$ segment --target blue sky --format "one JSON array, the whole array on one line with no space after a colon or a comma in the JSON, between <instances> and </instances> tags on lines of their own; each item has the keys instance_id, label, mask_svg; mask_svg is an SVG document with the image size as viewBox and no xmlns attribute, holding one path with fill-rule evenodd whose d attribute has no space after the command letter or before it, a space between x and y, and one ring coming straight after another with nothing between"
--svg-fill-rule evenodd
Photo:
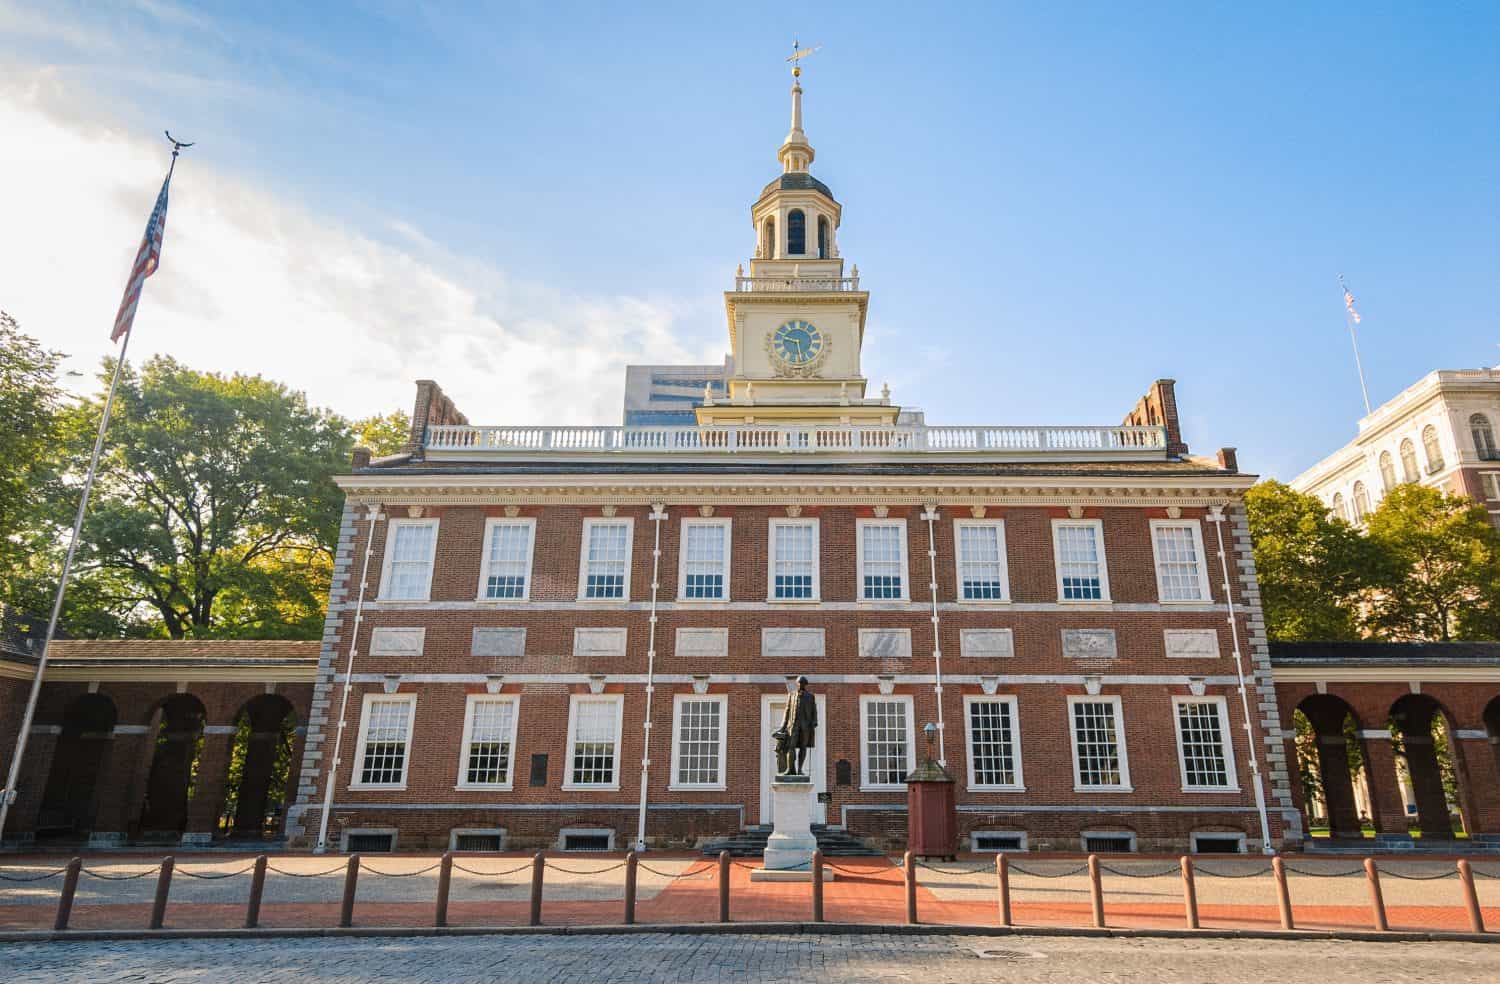
<instances>
[{"instance_id":1,"label":"blue sky","mask_svg":"<svg viewBox=\"0 0 1500 984\"><path fill-rule=\"evenodd\" d=\"M165 159L163 125L199 142L178 170L162 270L148 285L132 352L173 351L194 367L265 372L350 415L408 405L415 378L436 377L477 422L617 422L624 361L719 360L727 346L720 293L753 246L748 205L773 174L788 111L786 54L793 36L826 46L806 63L805 127L819 155L813 168L846 206L839 244L872 293L865 373L937 423L1116 423L1154 377L1175 376L1189 442L1199 452L1237 444L1243 468L1286 479L1351 438L1361 407L1335 276L1345 273L1364 313L1361 341L1373 401L1385 400L1431 369L1500 364L1500 8L1493 4L1308 5L797 5L786 10L738 5L530 5L42 3L0 2L0 117L16 153L0 156L0 203L23 233L0 247L0 305L87 369L109 350L104 338Z\"/></svg>"}]
</instances>

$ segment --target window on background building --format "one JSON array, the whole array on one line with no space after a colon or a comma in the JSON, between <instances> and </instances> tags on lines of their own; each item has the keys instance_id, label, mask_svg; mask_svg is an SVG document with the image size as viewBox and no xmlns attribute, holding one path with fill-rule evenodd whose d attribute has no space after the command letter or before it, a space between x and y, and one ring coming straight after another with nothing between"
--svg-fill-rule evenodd
<instances>
[{"instance_id":1,"label":"window on background building","mask_svg":"<svg viewBox=\"0 0 1500 984\"><path fill-rule=\"evenodd\" d=\"M528 595L533 543L534 520L492 520L487 523L485 542L486 548L480 597L484 599L503 600L525 600Z\"/></svg>"},{"instance_id":2,"label":"window on background building","mask_svg":"<svg viewBox=\"0 0 1500 984\"><path fill-rule=\"evenodd\" d=\"M730 521L726 519L685 519L683 525L679 598L686 600L726 600L728 596Z\"/></svg>"},{"instance_id":3,"label":"window on background building","mask_svg":"<svg viewBox=\"0 0 1500 984\"><path fill-rule=\"evenodd\" d=\"M1229 743L1225 704L1222 698L1198 699L1176 698L1175 703L1178 747L1183 785L1185 789L1210 790L1234 789L1237 784Z\"/></svg>"},{"instance_id":4,"label":"window on background building","mask_svg":"<svg viewBox=\"0 0 1500 984\"><path fill-rule=\"evenodd\" d=\"M401 786L405 784L408 759L408 745L412 718L416 699L414 695L385 695L371 694L364 697L360 736L356 759L359 764L355 786Z\"/></svg>"},{"instance_id":5,"label":"window on background building","mask_svg":"<svg viewBox=\"0 0 1500 984\"><path fill-rule=\"evenodd\" d=\"M1472 438L1480 460L1500 460L1500 451L1497 447L1494 432L1490 421L1487 416L1481 413L1473 413L1469 419L1469 424Z\"/></svg>"},{"instance_id":6,"label":"window on background building","mask_svg":"<svg viewBox=\"0 0 1500 984\"><path fill-rule=\"evenodd\" d=\"M1108 586L1102 542L1102 523L1097 520L1054 521L1054 543L1060 598L1066 601L1091 601L1108 600Z\"/></svg>"},{"instance_id":7,"label":"window on background building","mask_svg":"<svg viewBox=\"0 0 1500 984\"><path fill-rule=\"evenodd\" d=\"M829 255L829 223L826 216L818 216L817 226L818 257L825 260Z\"/></svg>"},{"instance_id":8,"label":"window on background building","mask_svg":"<svg viewBox=\"0 0 1500 984\"><path fill-rule=\"evenodd\" d=\"M1124 743L1120 726L1120 706L1118 698L1069 697L1074 761L1075 786L1080 789L1124 789L1129 787L1129 775Z\"/></svg>"},{"instance_id":9,"label":"window on background building","mask_svg":"<svg viewBox=\"0 0 1500 984\"><path fill-rule=\"evenodd\" d=\"M959 599L967 601L1005 601L1008 593L1004 526L1001 520L974 521L960 520L955 522L958 568Z\"/></svg>"},{"instance_id":10,"label":"window on background building","mask_svg":"<svg viewBox=\"0 0 1500 984\"><path fill-rule=\"evenodd\" d=\"M380 597L385 600L427 600L429 595L438 526L438 519L407 519L389 521L386 555Z\"/></svg>"},{"instance_id":11,"label":"window on background building","mask_svg":"<svg viewBox=\"0 0 1500 984\"><path fill-rule=\"evenodd\" d=\"M817 520L771 520L770 527L772 548L770 596L772 600L815 600L819 592L818 562L819 558Z\"/></svg>"},{"instance_id":12,"label":"window on background building","mask_svg":"<svg viewBox=\"0 0 1500 984\"><path fill-rule=\"evenodd\" d=\"M1428 425L1421 431L1421 438L1427 463L1427 472L1432 475L1442 470L1445 466L1436 428L1432 425Z\"/></svg>"},{"instance_id":13,"label":"window on background building","mask_svg":"<svg viewBox=\"0 0 1500 984\"><path fill-rule=\"evenodd\" d=\"M1408 439L1403 439L1399 447L1399 453L1401 461L1403 481L1408 483L1417 482L1420 478L1416 455L1413 443Z\"/></svg>"},{"instance_id":14,"label":"window on background building","mask_svg":"<svg viewBox=\"0 0 1500 984\"><path fill-rule=\"evenodd\" d=\"M788 255L799 256L806 252L805 219L803 211L795 209L789 212L787 216Z\"/></svg>"},{"instance_id":15,"label":"window on background building","mask_svg":"<svg viewBox=\"0 0 1500 984\"><path fill-rule=\"evenodd\" d=\"M911 699L907 697L868 697L861 697L861 731L863 754L862 787L904 788L906 777L915 767L914 747L911 740Z\"/></svg>"},{"instance_id":16,"label":"window on background building","mask_svg":"<svg viewBox=\"0 0 1500 984\"><path fill-rule=\"evenodd\" d=\"M464 761L460 786L500 786L509 788L512 782L513 755L516 720L516 698L495 696L469 696L464 737Z\"/></svg>"},{"instance_id":17,"label":"window on background building","mask_svg":"<svg viewBox=\"0 0 1500 984\"><path fill-rule=\"evenodd\" d=\"M1354 485L1352 492L1353 513L1355 522L1362 522L1370 511L1369 498L1363 482L1357 481Z\"/></svg>"},{"instance_id":18,"label":"window on background building","mask_svg":"<svg viewBox=\"0 0 1500 984\"><path fill-rule=\"evenodd\" d=\"M859 520L857 527L860 590L859 599L864 600L905 600L907 563L905 555L906 525L904 520Z\"/></svg>"},{"instance_id":19,"label":"window on background building","mask_svg":"<svg viewBox=\"0 0 1500 984\"><path fill-rule=\"evenodd\" d=\"M621 702L617 696L577 697L571 699L569 735L570 733L568 777L565 787L618 787L617 754L619 738Z\"/></svg>"},{"instance_id":20,"label":"window on background building","mask_svg":"<svg viewBox=\"0 0 1500 984\"><path fill-rule=\"evenodd\" d=\"M997 788L1019 788L1021 784L1020 750L1017 734L1016 698L1012 697L966 697L969 782L970 789Z\"/></svg>"},{"instance_id":21,"label":"window on background building","mask_svg":"<svg viewBox=\"0 0 1500 984\"><path fill-rule=\"evenodd\" d=\"M1383 451L1379 456L1378 462L1384 491L1389 493L1397 484L1397 479L1392 457L1388 451Z\"/></svg>"},{"instance_id":22,"label":"window on background building","mask_svg":"<svg viewBox=\"0 0 1500 984\"><path fill-rule=\"evenodd\" d=\"M727 698L723 696L679 696L675 702L674 743L672 786L679 788L725 788L724 766L726 733L725 722Z\"/></svg>"},{"instance_id":23,"label":"window on background building","mask_svg":"<svg viewBox=\"0 0 1500 984\"><path fill-rule=\"evenodd\" d=\"M1345 501L1341 493L1335 493L1331 502L1331 509L1338 518L1347 522L1349 519Z\"/></svg>"},{"instance_id":24,"label":"window on background building","mask_svg":"<svg viewBox=\"0 0 1500 984\"><path fill-rule=\"evenodd\" d=\"M586 519L584 531L584 557L580 597L587 599L603 599L622 600L627 597L632 523L628 520Z\"/></svg>"},{"instance_id":25,"label":"window on background building","mask_svg":"<svg viewBox=\"0 0 1500 984\"><path fill-rule=\"evenodd\" d=\"M1151 526L1160 601L1209 601L1208 581L1201 536L1201 526L1195 521L1162 521L1152 520Z\"/></svg>"},{"instance_id":26,"label":"window on background building","mask_svg":"<svg viewBox=\"0 0 1500 984\"><path fill-rule=\"evenodd\" d=\"M1500 500L1500 472L1489 472L1481 474L1486 498L1490 500Z\"/></svg>"}]
</instances>

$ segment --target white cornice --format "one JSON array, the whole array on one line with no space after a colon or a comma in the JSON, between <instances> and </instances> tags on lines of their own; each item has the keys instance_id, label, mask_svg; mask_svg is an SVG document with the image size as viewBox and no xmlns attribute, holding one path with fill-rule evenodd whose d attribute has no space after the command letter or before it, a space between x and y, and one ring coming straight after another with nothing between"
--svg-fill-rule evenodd
<instances>
[{"instance_id":1,"label":"white cornice","mask_svg":"<svg viewBox=\"0 0 1500 984\"><path fill-rule=\"evenodd\" d=\"M1437 666L1402 666L1398 665L1364 666L1353 664L1329 665L1277 665L1273 663L1273 678L1276 683L1309 682L1345 682L1354 683L1377 682L1444 682L1483 683L1500 682L1500 666L1492 665L1468 666L1457 665Z\"/></svg>"}]
</instances>

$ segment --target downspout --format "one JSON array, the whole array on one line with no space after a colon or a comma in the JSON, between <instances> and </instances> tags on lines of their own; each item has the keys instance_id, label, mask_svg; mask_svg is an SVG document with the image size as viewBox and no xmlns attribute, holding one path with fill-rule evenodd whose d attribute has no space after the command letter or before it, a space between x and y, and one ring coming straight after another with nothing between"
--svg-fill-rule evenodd
<instances>
[{"instance_id":1,"label":"downspout","mask_svg":"<svg viewBox=\"0 0 1500 984\"><path fill-rule=\"evenodd\" d=\"M931 596L932 611L931 618L934 636L933 654L935 670L935 681L934 690L937 705L938 761L946 769L945 726L943 712L943 695L941 653L939 634L938 586L936 580L935 521L940 517L936 503L928 503L920 517L927 521L929 536L929 548L928 552L930 575L929 585Z\"/></svg>"},{"instance_id":2,"label":"downspout","mask_svg":"<svg viewBox=\"0 0 1500 984\"><path fill-rule=\"evenodd\" d=\"M646 700L641 768L638 827L635 849L639 853L646 850L645 840L649 781L650 749L654 687L654 672L655 640L658 617L657 610L659 586L661 523L668 517L663 503L653 503L649 517L654 523L653 567L648 625L648 663L645 687Z\"/></svg>"},{"instance_id":3,"label":"downspout","mask_svg":"<svg viewBox=\"0 0 1500 984\"><path fill-rule=\"evenodd\" d=\"M314 851L315 855L327 852L327 837L335 785L341 761L342 740L346 727L347 710L352 684L352 676L366 590L370 560L373 553L373 542L377 523L383 518L379 503L369 506L367 514L368 533L345 673L345 678L331 764L326 774L325 792L318 837Z\"/></svg>"},{"instance_id":4,"label":"downspout","mask_svg":"<svg viewBox=\"0 0 1500 984\"><path fill-rule=\"evenodd\" d=\"M1222 505L1212 505L1209 512L1209 519L1215 526L1223 576L1223 587L1228 614L1227 620L1231 631L1234 660L1242 709L1253 791L1262 835L1263 853L1269 855L1277 853L1271 845L1266 802L1259 765L1250 707L1242 661L1242 657L1222 527L1225 517Z\"/></svg>"}]
</instances>

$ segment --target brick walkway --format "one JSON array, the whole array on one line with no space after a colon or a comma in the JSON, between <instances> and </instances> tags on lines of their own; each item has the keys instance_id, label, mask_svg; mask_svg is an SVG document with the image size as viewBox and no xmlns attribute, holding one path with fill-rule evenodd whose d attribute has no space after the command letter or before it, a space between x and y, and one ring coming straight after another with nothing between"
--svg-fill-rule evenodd
<instances>
[{"instance_id":1,"label":"brick walkway","mask_svg":"<svg viewBox=\"0 0 1500 984\"><path fill-rule=\"evenodd\" d=\"M431 926L437 879L435 856L394 855L364 857L354 913L356 927ZM530 864L525 856L460 856L453 880L448 920L452 926L522 926L529 918ZM1470 930L1458 880L1450 861L1381 859L1382 883L1391 930ZM272 858L260 924L276 929L337 926L345 858L293 855ZM180 856L166 915L167 929L232 928L243 924L250 858ZM549 858L541 917L545 926L619 924L623 915L623 875L620 858L572 855ZM157 858L89 857L80 885L71 923L73 929L140 929L148 924ZM718 864L691 857L648 855L642 861L638 879L637 923L662 925L718 921ZM1104 879L1106 924L1114 928L1183 928L1182 881L1169 859L1109 858ZM1357 860L1292 859L1289 878L1298 929L1371 929L1368 887ZM1011 862L1012 920L1020 927L1092 926L1088 878L1077 871L1082 860L1028 857ZM1231 877L1267 868L1264 859L1204 859L1197 875L1200 923L1205 928L1279 929L1280 923L1271 876ZM998 926L996 876L989 858L918 869L918 920L937 925ZM836 880L825 885L825 919L830 923L898 924L905 921L903 872L884 858L835 860ZM62 878L44 876L63 866L60 858L0 859L0 930L50 929ZM805 922L811 917L809 884L749 882L750 862L736 861L731 868L731 920L737 922ZM1488 929L1500 931L1500 863L1476 861L1477 886Z\"/></svg>"}]
</instances>

